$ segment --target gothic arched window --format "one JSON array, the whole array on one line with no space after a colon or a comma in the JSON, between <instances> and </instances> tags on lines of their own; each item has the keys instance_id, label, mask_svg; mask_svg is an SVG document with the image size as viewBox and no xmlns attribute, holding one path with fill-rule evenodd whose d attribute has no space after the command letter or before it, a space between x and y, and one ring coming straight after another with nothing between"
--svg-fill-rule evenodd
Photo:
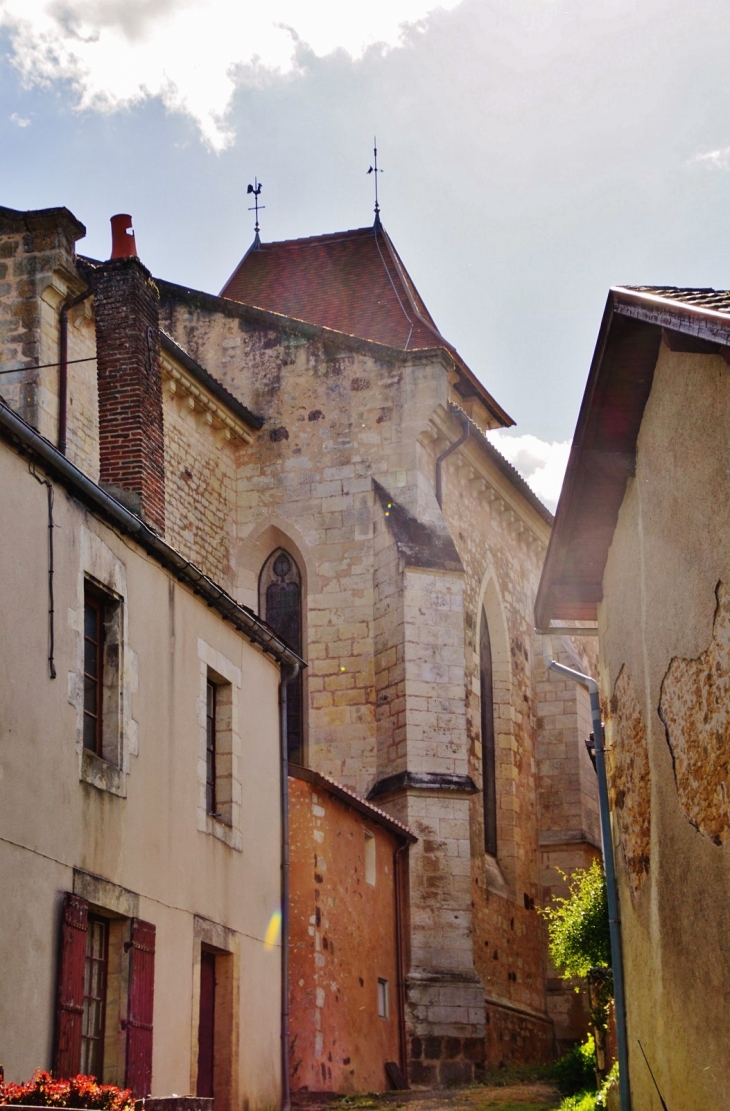
<instances>
[{"instance_id":1,"label":"gothic arched window","mask_svg":"<svg viewBox=\"0 0 730 1111\"><path fill-rule=\"evenodd\" d=\"M282 549L277 549L267 560L260 575L259 586L260 613L277 634L298 654L302 654L302 602L301 577L298 566L292 556ZM303 708L303 677L301 673L289 683L287 693L287 744L289 762L299 765L304 765Z\"/></svg>"},{"instance_id":2,"label":"gothic arched window","mask_svg":"<svg viewBox=\"0 0 730 1111\"><path fill-rule=\"evenodd\" d=\"M491 644L485 610L482 607L481 617L479 655L480 665L481 725L482 749L482 780L484 811L485 845L486 853L497 856L497 826L496 771L493 683Z\"/></svg>"}]
</instances>

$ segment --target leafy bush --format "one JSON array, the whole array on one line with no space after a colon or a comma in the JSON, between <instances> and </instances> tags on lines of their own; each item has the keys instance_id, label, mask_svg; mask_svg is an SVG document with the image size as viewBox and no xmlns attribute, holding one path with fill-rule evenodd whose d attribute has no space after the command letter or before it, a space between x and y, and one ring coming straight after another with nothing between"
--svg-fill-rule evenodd
<instances>
[{"instance_id":1,"label":"leafy bush","mask_svg":"<svg viewBox=\"0 0 730 1111\"><path fill-rule=\"evenodd\" d=\"M595 859L588 870L575 870L570 878L560 873L568 882L569 892L567 897L553 897L552 905L539 911L548 924L548 948L551 961L564 979L583 978L588 989L590 1011L595 1037L596 1076L599 1086L606 1075L606 1037L610 1003L613 992L609 922L605 876L599 862Z\"/></svg>"},{"instance_id":2,"label":"leafy bush","mask_svg":"<svg viewBox=\"0 0 730 1111\"><path fill-rule=\"evenodd\" d=\"M596 1092L595 1078L596 1059L594 1038L589 1035L586 1041L581 1045L577 1045L555 1063L553 1070L554 1077L561 1094L565 1096L571 1096L588 1091Z\"/></svg>"},{"instance_id":3,"label":"leafy bush","mask_svg":"<svg viewBox=\"0 0 730 1111\"><path fill-rule=\"evenodd\" d=\"M600 862L594 861L588 870L577 870L570 876L568 897L554 897L552 906L542 909L540 913L547 920L550 958L553 964L565 978L585 977L595 968L611 968L611 953L605 878Z\"/></svg>"},{"instance_id":4,"label":"leafy bush","mask_svg":"<svg viewBox=\"0 0 730 1111\"><path fill-rule=\"evenodd\" d=\"M563 1100L559 1106L558 1111L596 1111L597 1107L597 1096L595 1092L585 1091L568 1097Z\"/></svg>"},{"instance_id":5,"label":"leafy bush","mask_svg":"<svg viewBox=\"0 0 730 1111\"><path fill-rule=\"evenodd\" d=\"M604 1111L607 1106L608 1091L610 1087L618 1082L618 1063L615 1063L609 1073L605 1083L601 1087L600 1092L586 1090L567 1096L560 1104L558 1111Z\"/></svg>"},{"instance_id":6,"label":"leafy bush","mask_svg":"<svg viewBox=\"0 0 730 1111\"><path fill-rule=\"evenodd\" d=\"M65 1080L56 1080L46 1071L38 1070L28 1082L22 1084L0 1083L0 1105L29 1105L79 1109L91 1111L133 1111L134 1100L130 1089L121 1089L115 1086L98 1084L94 1077L81 1075Z\"/></svg>"}]
</instances>

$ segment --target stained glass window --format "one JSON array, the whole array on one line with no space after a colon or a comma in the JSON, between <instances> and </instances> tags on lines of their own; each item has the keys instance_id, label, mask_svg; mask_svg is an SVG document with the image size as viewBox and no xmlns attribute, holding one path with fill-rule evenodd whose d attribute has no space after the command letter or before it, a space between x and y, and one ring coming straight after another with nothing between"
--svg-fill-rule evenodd
<instances>
[{"instance_id":1,"label":"stained glass window","mask_svg":"<svg viewBox=\"0 0 730 1111\"><path fill-rule=\"evenodd\" d=\"M260 610L265 620L296 653L302 655L302 596L300 571L293 557L282 549L277 549L266 562L260 576ZM303 678L301 673L288 685L287 700L287 739L289 762L299 765L304 765L303 708Z\"/></svg>"}]
</instances>

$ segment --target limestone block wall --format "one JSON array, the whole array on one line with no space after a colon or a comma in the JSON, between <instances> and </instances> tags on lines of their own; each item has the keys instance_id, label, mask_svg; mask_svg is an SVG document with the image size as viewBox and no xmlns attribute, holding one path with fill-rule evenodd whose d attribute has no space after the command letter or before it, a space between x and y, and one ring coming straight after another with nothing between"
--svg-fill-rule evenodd
<instances>
[{"instance_id":1,"label":"limestone block wall","mask_svg":"<svg viewBox=\"0 0 730 1111\"><path fill-rule=\"evenodd\" d=\"M601 838L596 775L584 742L593 730L588 693L576 684L546 671L540 638L535 638L535 706L537 717L537 757L540 812L541 903L546 906L554 896L565 896L568 884L563 876L588 867L592 860L601 856ZM589 1022L587 998L559 976L547 959L547 1007L553 1023L560 1052L584 1037ZM597 638L551 638L552 656L567 666L591 675L597 675Z\"/></svg>"},{"instance_id":2,"label":"limestone block wall","mask_svg":"<svg viewBox=\"0 0 730 1111\"><path fill-rule=\"evenodd\" d=\"M232 594L236 588L235 553L237 490L237 472L240 461L246 458L246 446L221 439L206 421L204 412L191 407L186 396L170 391L169 387L163 391L164 411L165 453L166 540Z\"/></svg>"},{"instance_id":3,"label":"limestone block wall","mask_svg":"<svg viewBox=\"0 0 730 1111\"><path fill-rule=\"evenodd\" d=\"M76 268L75 241L85 233L83 227L63 208L30 213L19 213L0 209L0 370L18 369L17 373L3 373L0 377L0 395L53 444L58 440L59 314L64 300L83 291L86 283ZM95 480L98 476L98 401L96 384L95 343L91 303L86 302L69 312L68 345L68 458Z\"/></svg>"},{"instance_id":4,"label":"limestone block wall","mask_svg":"<svg viewBox=\"0 0 730 1111\"><path fill-rule=\"evenodd\" d=\"M374 675L376 699L375 709L377 754L376 777L381 779L407 770L408 751L406 721L405 621L402 582L403 571L397 548L384 515L384 510L375 514L373 547L374 551Z\"/></svg>"},{"instance_id":5,"label":"limestone block wall","mask_svg":"<svg viewBox=\"0 0 730 1111\"><path fill-rule=\"evenodd\" d=\"M480 790L468 803L471 899L473 906L473 959L487 1000L485 1054L488 1062L549 1059L553 1050L553 1028L546 1011L544 933L534 908L540 896L539 820L534 693L532 607L549 528L490 461L468 445L451 457L443 472L443 512L465 569L463 589L468 771ZM486 613L491 641L495 724L498 852L496 858L485 853L483 781L482 772L479 644L482 610ZM437 441L423 448L432 468L444 443Z\"/></svg>"},{"instance_id":6,"label":"limestone block wall","mask_svg":"<svg viewBox=\"0 0 730 1111\"><path fill-rule=\"evenodd\" d=\"M222 306L218 299L173 300L162 285L162 326L253 411L266 417L264 427L256 437L250 459L238 469L236 545L233 560L238 598L258 610L258 575L267 557L276 546L285 546L299 563L303 579L309 764L365 795L377 777L375 661L373 477L405 503L416 501L416 440L435 402L445 400L448 386L438 355L420 361L398 358L388 349L356 342L334 345L313 328L304 333L261 323L240 305Z\"/></svg>"}]
</instances>

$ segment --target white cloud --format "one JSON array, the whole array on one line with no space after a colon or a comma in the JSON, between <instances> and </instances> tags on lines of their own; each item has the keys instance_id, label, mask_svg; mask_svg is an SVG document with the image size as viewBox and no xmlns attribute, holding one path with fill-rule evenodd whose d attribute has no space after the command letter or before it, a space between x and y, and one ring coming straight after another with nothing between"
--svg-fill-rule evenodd
<instances>
[{"instance_id":1,"label":"white cloud","mask_svg":"<svg viewBox=\"0 0 730 1111\"><path fill-rule=\"evenodd\" d=\"M0 0L0 26L9 33L14 64L28 85L49 85L60 80L70 83L77 107L111 111L158 96L169 110L185 112L195 120L206 143L217 151L232 143L233 133L227 116L237 84L256 84L272 75L294 73L298 46L305 45L320 57L342 48L355 60L373 43L390 49L402 43L404 25L419 23L434 7L453 8L460 0L359 0L356 4L337 0L147 0Z\"/></svg>"},{"instance_id":2,"label":"white cloud","mask_svg":"<svg viewBox=\"0 0 730 1111\"><path fill-rule=\"evenodd\" d=\"M534 492L551 511L555 510L560 493L570 450L570 441L550 442L542 440L532 434L512 435L502 429L487 433L489 440L517 470Z\"/></svg>"},{"instance_id":3,"label":"white cloud","mask_svg":"<svg viewBox=\"0 0 730 1111\"><path fill-rule=\"evenodd\" d=\"M707 168L728 171L730 170L730 147L725 147L699 154L696 155L688 161L687 165L703 165Z\"/></svg>"},{"instance_id":4,"label":"white cloud","mask_svg":"<svg viewBox=\"0 0 730 1111\"><path fill-rule=\"evenodd\" d=\"M10 115L9 120L17 126L21 128L25 128L29 126L31 122L30 118L20 116L15 112Z\"/></svg>"}]
</instances>

